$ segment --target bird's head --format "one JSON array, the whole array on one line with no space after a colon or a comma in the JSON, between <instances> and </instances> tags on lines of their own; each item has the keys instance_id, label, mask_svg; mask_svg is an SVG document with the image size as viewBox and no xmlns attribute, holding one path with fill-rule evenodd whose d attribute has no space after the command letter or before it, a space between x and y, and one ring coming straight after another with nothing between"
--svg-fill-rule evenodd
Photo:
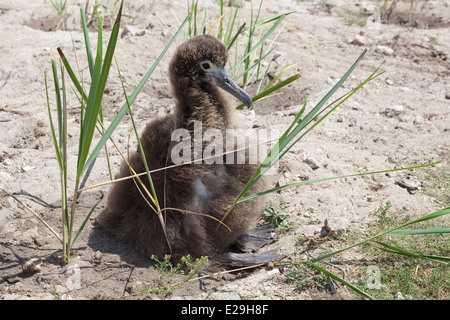
<instances>
[{"instance_id":1,"label":"bird's head","mask_svg":"<svg viewBox=\"0 0 450 320\"><path fill-rule=\"evenodd\" d=\"M171 82L176 90L186 90L191 87L201 86L206 83L218 86L233 95L248 107L250 107L252 102L250 96L235 83L225 69L225 67L228 57L227 48L216 38L209 35L201 35L190 39L178 47L172 59L169 70Z\"/></svg>"}]
</instances>

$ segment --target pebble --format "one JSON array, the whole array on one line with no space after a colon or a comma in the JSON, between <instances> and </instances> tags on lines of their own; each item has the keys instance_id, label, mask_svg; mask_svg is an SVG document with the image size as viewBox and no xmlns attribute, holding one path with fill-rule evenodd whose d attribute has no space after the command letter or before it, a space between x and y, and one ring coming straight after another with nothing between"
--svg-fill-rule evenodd
<instances>
[{"instance_id":1,"label":"pebble","mask_svg":"<svg viewBox=\"0 0 450 320\"><path fill-rule=\"evenodd\" d=\"M404 296L403 295L399 290L395 295L395 299L398 300L405 300Z\"/></svg>"},{"instance_id":2,"label":"pebble","mask_svg":"<svg viewBox=\"0 0 450 320\"><path fill-rule=\"evenodd\" d=\"M404 111L404 107L401 105L394 105L396 106L392 106L391 109L392 112L398 114L403 112Z\"/></svg>"},{"instance_id":3,"label":"pebble","mask_svg":"<svg viewBox=\"0 0 450 320\"><path fill-rule=\"evenodd\" d=\"M318 169L320 167L320 163L314 158L313 157L309 157L304 160L305 164L306 163L314 170Z\"/></svg>"},{"instance_id":4,"label":"pebble","mask_svg":"<svg viewBox=\"0 0 450 320\"><path fill-rule=\"evenodd\" d=\"M23 166L22 169L23 172L27 172L32 170L36 168L32 166Z\"/></svg>"},{"instance_id":5,"label":"pebble","mask_svg":"<svg viewBox=\"0 0 450 320\"><path fill-rule=\"evenodd\" d=\"M350 44L361 46L365 45L367 42L366 38L364 36L357 34L354 38L349 41L349 45Z\"/></svg>"},{"instance_id":6,"label":"pebble","mask_svg":"<svg viewBox=\"0 0 450 320\"><path fill-rule=\"evenodd\" d=\"M388 78L386 78L385 82L387 83L385 84L392 85L394 84L394 81L392 79Z\"/></svg>"},{"instance_id":7,"label":"pebble","mask_svg":"<svg viewBox=\"0 0 450 320\"><path fill-rule=\"evenodd\" d=\"M102 259L102 253L100 251L96 251L94 255L94 263L96 264L100 264Z\"/></svg>"},{"instance_id":8,"label":"pebble","mask_svg":"<svg viewBox=\"0 0 450 320\"><path fill-rule=\"evenodd\" d=\"M38 273L42 271L41 260L38 258L33 258L29 260L22 266L24 272L28 274L33 274Z\"/></svg>"},{"instance_id":9,"label":"pebble","mask_svg":"<svg viewBox=\"0 0 450 320\"><path fill-rule=\"evenodd\" d=\"M416 124L422 124L424 122L424 118L422 116L418 115L417 115L414 120L413 123Z\"/></svg>"},{"instance_id":10,"label":"pebble","mask_svg":"<svg viewBox=\"0 0 450 320\"><path fill-rule=\"evenodd\" d=\"M380 45L376 47L376 51L379 53L386 55L391 55L395 52L394 51L392 48L385 46Z\"/></svg>"}]
</instances>

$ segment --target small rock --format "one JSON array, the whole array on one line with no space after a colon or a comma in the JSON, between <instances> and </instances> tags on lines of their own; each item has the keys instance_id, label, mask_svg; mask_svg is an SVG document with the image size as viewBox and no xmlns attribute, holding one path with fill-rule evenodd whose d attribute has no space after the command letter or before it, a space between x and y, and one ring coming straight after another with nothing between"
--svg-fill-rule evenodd
<instances>
[{"instance_id":1,"label":"small rock","mask_svg":"<svg viewBox=\"0 0 450 320\"><path fill-rule=\"evenodd\" d=\"M398 114L403 112L404 111L404 107L401 105L395 105L397 106L392 106L391 109L392 112L398 115Z\"/></svg>"},{"instance_id":2,"label":"small rock","mask_svg":"<svg viewBox=\"0 0 450 320\"><path fill-rule=\"evenodd\" d=\"M386 78L385 82L387 83L385 84L392 85L394 84L394 81L392 79L388 78Z\"/></svg>"},{"instance_id":3,"label":"small rock","mask_svg":"<svg viewBox=\"0 0 450 320\"><path fill-rule=\"evenodd\" d=\"M11 159L5 158L7 159L4 159L2 163L6 166L10 166L14 163L13 162Z\"/></svg>"},{"instance_id":4,"label":"small rock","mask_svg":"<svg viewBox=\"0 0 450 320\"><path fill-rule=\"evenodd\" d=\"M450 92L448 93L446 93L445 98L446 99L450 99Z\"/></svg>"},{"instance_id":5,"label":"small rock","mask_svg":"<svg viewBox=\"0 0 450 320\"><path fill-rule=\"evenodd\" d=\"M376 47L376 51L379 53L386 55L391 55L395 52L394 51L392 48L385 46L380 45Z\"/></svg>"},{"instance_id":6,"label":"small rock","mask_svg":"<svg viewBox=\"0 0 450 320\"><path fill-rule=\"evenodd\" d=\"M36 168L32 166L23 166L22 169L23 172L27 172L34 169Z\"/></svg>"},{"instance_id":7,"label":"small rock","mask_svg":"<svg viewBox=\"0 0 450 320\"><path fill-rule=\"evenodd\" d=\"M33 258L29 260L22 266L24 272L28 274L33 274L38 273L42 271L41 260L38 258Z\"/></svg>"},{"instance_id":8,"label":"small rock","mask_svg":"<svg viewBox=\"0 0 450 320\"><path fill-rule=\"evenodd\" d=\"M133 26L126 26L123 30L121 34L121 38L125 37L124 36L129 34L133 36L143 36L145 33L145 29L139 29Z\"/></svg>"},{"instance_id":9,"label":"small rock","mask_svg":"<svg viewBox=\"0 0 450 320\"><path fill-rule=\"evenodd\" d=\"M418 115L417 115L414 120L413 123L416 124L422 124L424 122L424 118L422 116Z\"/></svg>"},{"instance_id":10,"label":"small rock","mask_svg":"<svg viewBox=\"0 0 450 320\"><path fill-rule=\"evenodd\" d=\"M405 300L405 299L400 291L398 291L395 295L395 299L398 300Z\"/></svg>"},{"instance_id":11,"label":"small rock","mask_svg":"<svg viewBox=\"0 0 450 320\"><path fill-rule=\"evenodd\" d=\"M320 167L320 163L314 158L313 157L309 157L304 160L305 164L306 163L314 170L318 169Z\"/></svg>"},{"instance_id":12,"label":"small rock","mask_svg":"<svg viewBox=\"0 0 450 320\"><path fill-rule=\"evenodd\" d=\"M267 274L267 280L271 280L278 276L280 273L280 272L278 268L277 268L267 271L266 276Z\"/></svg>"},{"instance_id":13,"label":"small rock","mask_svg":"<svg viewBox=\"0 0 450 320\"><path fill-rule=\"evenodd\" d=\"M365 45L367 42L366 38L364 36L357 34L354 38L349 41L349 45L350 44L361 46Z\"/></svg>"},{"instance_id":14,"label":"small rock","mask_svg":"<svg viewBox=\"0 0 450 320\"><path fill-rule=\"evenodd\" d=\"M100 264L102 259L102 253L100 251L96 251L94 255L94 263L96 264Z\"/></svg>"}]
</instances>

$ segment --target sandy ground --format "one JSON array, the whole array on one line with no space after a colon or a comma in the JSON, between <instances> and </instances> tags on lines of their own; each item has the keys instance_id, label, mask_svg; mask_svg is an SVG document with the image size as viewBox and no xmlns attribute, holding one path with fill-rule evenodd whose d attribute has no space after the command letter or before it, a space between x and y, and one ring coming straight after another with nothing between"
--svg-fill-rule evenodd
<instances>
[{"instance_id":1,"label":"sandy ground","mask_svg":"<svg viewBox=\"0 0 450 320\"><path fill-rule=\"evenodd\" d=\"M448 166L450 120L450 0L429 1L423 8L417 8L413 17L418 27L409 27L398 24L407 17L409 4L400 5L391 24L365 22L373 16L379 1L320 1L266 0L261 13L262 19L292 11L276 40L272 73L276 74L288 65L295 64L285 75L301 74L301 78L283 90L281 94L256 103L252 112L240 112L242 117L260 127L286 129L305 97L309 107L314 106L367 47L368 53L343 87L341 93L354 87L382 64L383 75L370 83L335 112L287 154L276 177L279 184L324 177L388 169L440 159ZM0 6L0 185L36 212L56 230L60 231L60 196L59 175L50 133L44 83L44 71L51 72L50 60L57 58L56 47L62 47L72 63L76 51L80 68L87 74L83 37L79 27L77 6L69 7L71 15L63 32L49 1L21 1L1 0ZM104 205L104 200L94 213L76 244L70 265L61 267L57 254L60 250L59 243L46 227L12 198L2 193L0 199L0 299L52 299L58 296L86 299L117 299L136 292L136 288L157 285L157 276L150 266L151 261L120 242L95 224L95 217ZM281 233L263 250L274 249L293 260L319 256L321 247L310 250L297 238L316 234L328 219L333 230L343 235L364 230L375 219L372 214L382 201L391 201L395 209L421 215L439 209L439 205L420 190L411 195L394 182L399 181L420 188L420 182L409 170L369 177L335 180L287 190L270 196L276 205L281 205L295 226L294 230ZM116 54L128 92L133 90L186 14L186 1L153 1L139 0L126 2L124 13L135 18L124 18ZM304 299L333 298L330 292L299 290L284 281L286 269L266 266L247 271L215 276L181 286L168 298L181 299ZM140 129L151 119L169 113L174 105L167 78L167 66L173 47L159 66L134 104L135 116ZM106 120L110 122L123 103L122 91L116 71L112 71L104 100ZM73 95L69 95L69 165L74 168L77 149L79 103ZM79 223L92 205L108 191L108 186L82 193L79 203ZM87 185L109 180L103 152L98 159ZM126 117L113 136L122 150L126 150L130 123ZM219 15L216 1L200 1L208 10L209 26ZM23 266L33 258L38 258L39 272L25 273ZM243 21L250 16L250 2L244 1L239 17ZM118 171L120 156L112 150L113 171ZM353 298L344 287L338 286L338 297ZM156 294L139 294L134 299L158 299ZM319 168L313 169L307 161L308 157L316 159ZM222 270L207 266L202 274ZM73 186L73 176L69 176L69 185ZM91 32L91 43L97 35ZM181 35L176 43L184 41Z\"/></svg>"}]
</instances>

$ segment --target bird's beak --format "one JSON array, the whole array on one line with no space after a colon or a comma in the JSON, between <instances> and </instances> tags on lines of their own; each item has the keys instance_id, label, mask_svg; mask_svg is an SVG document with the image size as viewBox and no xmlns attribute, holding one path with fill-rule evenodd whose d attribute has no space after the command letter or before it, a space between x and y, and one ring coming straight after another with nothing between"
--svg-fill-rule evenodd
<instances>
[{"instance_id":1,"label":"bird's beak","mask_svg":"<svg viewBox=\"0 0 450 320\"><path fill-rule=\"evenodd\" d=\"M248 107L250 107L252 103L252 100L250 96L234 82L230 76L224 68L215 68L209 73L215 81L215 84L231 94L241 101L242 103Z\"/></svg>"}]
</instances>

